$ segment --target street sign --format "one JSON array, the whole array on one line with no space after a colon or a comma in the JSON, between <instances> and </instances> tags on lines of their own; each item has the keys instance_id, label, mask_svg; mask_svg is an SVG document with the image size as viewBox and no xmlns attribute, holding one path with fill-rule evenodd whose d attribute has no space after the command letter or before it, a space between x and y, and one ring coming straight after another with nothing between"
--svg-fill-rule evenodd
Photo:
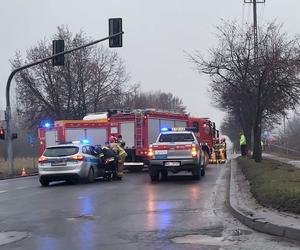
<instances>
[{"instance_id":1,"label":"street sign","mask_svg":"<svg viewBox=\"0 0 300 250\"><path fill-rule=\"evenodd\" d=\"M27 136L27 143L31 145L33 145L36 141L36 136L32 133L28 133Z\"/></svg>"},{"instance_id":2,"label":"street sign","mask_svg":"<svg viewBox=\"0 0 300 250\"><path fill-rule=\"evenodd\" d=\"M264 129L263 136L264 138L268 138L270 134L269 131L265 130Z\"/></svg>"}]
</instances>

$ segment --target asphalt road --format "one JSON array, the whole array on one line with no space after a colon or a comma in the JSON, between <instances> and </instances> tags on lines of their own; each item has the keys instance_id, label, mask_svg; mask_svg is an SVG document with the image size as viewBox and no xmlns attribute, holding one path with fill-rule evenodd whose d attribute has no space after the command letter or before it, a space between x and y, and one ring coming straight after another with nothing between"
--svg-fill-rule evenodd
<instances>
[{"instance_id":1,"label":"asphalt road","mask_svg":"<svg viewBox=\"0 0 300 250\"><path fill-rule=\"evenodd\" d=\"M170 176L166 182L151 184L147 172L126 174L124 180L109 182L100 180L92 184L86 184L68 185L64 183L56 183L46 188L40 187L37 177L0 181L0 249L37 249L41 250L76 249L165 249L260 249L282 250L287 249L300 249L298 243L275 237L257 233L243 226L231 216L226 207L226 194L229 172L229 168L224 165L210 165L207 169L207 174L199 181L193 181L190 175L180 176ZM3 245L10 241L14 242Z\"/></svg>"}]
</instances>

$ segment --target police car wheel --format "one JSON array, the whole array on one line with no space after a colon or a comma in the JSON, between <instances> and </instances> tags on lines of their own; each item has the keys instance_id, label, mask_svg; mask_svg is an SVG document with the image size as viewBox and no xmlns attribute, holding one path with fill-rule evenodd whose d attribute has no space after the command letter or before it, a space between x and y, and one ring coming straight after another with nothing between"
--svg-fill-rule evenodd
<instances>
[{"instance_id":1,"label":"police car wheel","mask_svg":"<svg viewBox=\"0 0 300 250\"><path fill-rule=\"evenodd\" d=\"M89 169L88 177L87 175L86 182L89 183L90 183L94 182L95 176L94 175L94 171L92 167Z\"/></svg>"},{"instance_id":2,"label":"police car wheel","mask_svg":"<svg viewBox=\"0 0 300 250\"><path fill-rule=\"evenodd\" d=\"M49 185L50 182L49 181L44 179L41 179L39 180L41 185L44 187L50 186Z\"/></svg>"}]
</instances>

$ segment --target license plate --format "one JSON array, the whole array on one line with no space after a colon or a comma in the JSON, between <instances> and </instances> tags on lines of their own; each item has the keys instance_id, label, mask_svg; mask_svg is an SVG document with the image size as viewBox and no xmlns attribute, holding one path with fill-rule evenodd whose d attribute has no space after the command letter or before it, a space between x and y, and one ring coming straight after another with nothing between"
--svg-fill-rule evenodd
<instances>
[{"instance_id":1,"label":"license plate","mask_svg":"<svg viewBox=\"0 0 300 250\"><path fill-rule=\"evenodd\" d=\"M165 166L175 166L173 167L177 166L180 166L180 162L165 162Z\"/></svg>"},{"instance_id":2,"label":"license plate","mask_svg":"<svg viewBox=\"0 0 300 250\"><path fill-rule=\"evenodd\" d=\"M155 155L167 155L167 150L158 150L154 151L155 153Z\"/></svg>"},{"instance_id":3,"label":"license plate","mask_svg":"<svg viewBox=\"0 0 300 250\"><path fill-rule=\"evenodd\" d=\"M66 162L54 162L50 165L53 166L66 166Z\"/></svg>"}]
</instances>

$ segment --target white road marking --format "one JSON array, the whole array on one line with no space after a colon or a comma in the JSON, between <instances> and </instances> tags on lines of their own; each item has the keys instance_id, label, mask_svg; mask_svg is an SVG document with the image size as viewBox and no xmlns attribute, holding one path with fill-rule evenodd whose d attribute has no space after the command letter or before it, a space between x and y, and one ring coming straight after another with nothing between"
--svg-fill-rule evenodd
<instances>
[{"instance_id":1,"label":"white road marking","mask_svg":"<svg viewBox=\"0 0 300 250\"><path fill-rule=\"evenodd\" d=\"M0 193L4 193L8 192L8 190L1 190Z\"/></svg>"},{"instance_id":2,"label":"white road marking","mask_svg":"<svg viewBox=\"0 0 300 250\"><path fill-rule=\"evenodd\" d=\"M17 187L16 190L21 190L27 188L25 187Z\"/></svg>"}]
</instances>

